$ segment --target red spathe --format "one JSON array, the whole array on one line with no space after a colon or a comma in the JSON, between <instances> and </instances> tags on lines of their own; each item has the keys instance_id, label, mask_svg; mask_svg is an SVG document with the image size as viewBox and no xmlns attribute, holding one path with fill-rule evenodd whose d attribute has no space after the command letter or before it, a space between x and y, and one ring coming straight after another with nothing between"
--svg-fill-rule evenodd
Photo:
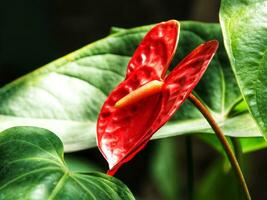
<instances>
[{"instance_id":1,"label":"red spathe","mask_svg":"<svg viewBox=\"0 0 267 200\"><path fill-rule=\"evenodd\" d=\"M199 46L194 50L174 68L170 74L166 77L166 72L175 52L179 35L179 23L173 19L169 21L160 23L151 29L144 38L138 47L128 65L126 79L117 86L110 94L104 104L100 112L97 125L97 141L99 149L109 164L109 175L114 175L115 173L122 164L130 160L144 147L155 132L169 120L174 113L181 105L192 91L199 81L207 68L218 47L218 41L209 41ZM138 88L154 80L164 81L164 83L161 91L155 94L143 98L133 104L120 108L115 107L116 102Z\"/></svg>"}]
</instances>

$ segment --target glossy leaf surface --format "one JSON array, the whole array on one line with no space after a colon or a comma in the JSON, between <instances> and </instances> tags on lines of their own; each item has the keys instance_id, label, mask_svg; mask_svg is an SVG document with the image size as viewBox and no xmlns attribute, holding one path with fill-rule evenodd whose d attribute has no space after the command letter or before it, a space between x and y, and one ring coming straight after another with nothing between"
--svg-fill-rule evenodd
<instances>
[{"instance_id":1,"label":"glossy leaf surface","mask_svg":"<svg viewBox=\"0 0 267 200\"><path fill-rule=\"evenodd\" d=\"M222 0L221 3L220 16L220 20L224 37L224 41L226 49L239 84L239 86L246 101L249 106L249 109L261 130L262 134L267 138L267 106L266 108L267 84L266 78L267 70L267 0Z\"/></svg>"},{"instance_id":2,"label":"glossy leaf surface","mask_svg":"<svg viewBox=\"0 0 267 200\"><path fill-rule=\"evenodd\" d=\"M0 130L19 125L37 126L49 129L58 135L64 144L65 151L75 151L96 146L96 120L101 107L110 91L120 82L124 79L127 65L134 51L151 26L145 26L118 32L51 63L5 86L0 89ZM178 63L193 49L203 42L213 39L219 40L220 44L219 50L199 84L194 91L212 111L223 129L226 135L238 137L260 137L261 135L250 115L246 113L229 117L228 113L234 108L235 103L239 101L241 96L225 52L223 46L221 30L218 24L213 24L193 22L180 22L181 29L178 49L174 58L174 63ZM192 133L213 133L207 123L200 114L189 102L185 102L170 122L163 127L155 134L153 138L159 138ZM237 125L246 122L247 126Z\"/></svg>"},{"instance_id":3,"label":"glossy leaf surface","mask_svg":"<svg viewBox=\"0 0 267 200\"><path fill-rule=\"evenodd\" d=\"M128 188L119 180L101 173L93 173L81 174L70 171L66 166L63 157L63 145L57 136L48 130L31 127L16 127L7 130L1 133L0 140L0 199L10 200L17 199L37 199L41 200L64 199L88 199L133 200L134 198Z\"/></svg>"},{"instance_id":4,"label":"glossy leaf surface","mask_svg":"<svg viewBox=\"0 0 267 200\"><path fill-rule=\"evenodd\" d=\"M88 155L84 156L85 155L81 155L80 156L81 152L77 152L73 153L67 153L64 155L64 159L65 163L70 171L80 173L85 173L98 171L99 172L105 172L104 170L99 167L96 163L90 160L89 161Z\"/></svg>"}]
</instances>

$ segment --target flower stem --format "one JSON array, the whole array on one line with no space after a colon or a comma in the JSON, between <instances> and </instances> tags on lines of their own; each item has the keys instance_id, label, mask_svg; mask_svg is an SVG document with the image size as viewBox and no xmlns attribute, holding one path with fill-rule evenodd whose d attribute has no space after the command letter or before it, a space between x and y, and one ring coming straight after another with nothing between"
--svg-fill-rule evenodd
<instances>
[{"instance_id":1,"label":"flower stem","mask_svg":"<svg viewBox=\"0 0 267 200\"><path fill-rule=\"evenodd\" d=\"M188 196L188 200L193 200L194 198L194 173L193 152L192 140L191 136L186 136L185 141L186 145L186 149L187 165L187 180Z\"/></svg>"},{"instance_id":2,"label":"flower stem","mask_svg":"<svg viewBox=\"0 0 267 200\"><path fill-rule=\"evenodd\" d=\"M227 140L222 131L207 108L201 103L199 99L192 94L189 95L189 100L194 104L206 119L214 131L215 133L222 145L232 166L239 181L244 193L247 200L251 200L251 198L246 182L241 169L233 151L230 146Z\"/></svg>"}]
</instances>

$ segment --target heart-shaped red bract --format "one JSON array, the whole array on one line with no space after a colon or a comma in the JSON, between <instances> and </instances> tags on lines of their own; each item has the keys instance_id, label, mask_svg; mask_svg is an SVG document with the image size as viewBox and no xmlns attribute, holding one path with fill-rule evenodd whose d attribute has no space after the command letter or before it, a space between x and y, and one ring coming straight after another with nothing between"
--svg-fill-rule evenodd
<instances>
[{"instance_id":1,"label":"heart-shaped red bract","mask_svg":"<svg viewBox=\"0 0 267 200\"><path fill-rule=\"evenodd\" d=\"M148 32L138 47L128 65L126 79L117 86L110 94L104 104L99 115L97 126L97 141L99 149L109 164L109 170L108 174L113 175L122 164L130 160L144 147L155 132L168 121L174 113L186 99L200 80L218 47L218 41L210 41L199 46L194 50L174 68L170 74L166 77L166 72L175 52L179 35L179 23L174 20L159 23ZM123 107L116 107L115 104L121 99L154 80L163 82L163 86L159 92L146 95L138 101Z\"/></svg>"}]
</instances>

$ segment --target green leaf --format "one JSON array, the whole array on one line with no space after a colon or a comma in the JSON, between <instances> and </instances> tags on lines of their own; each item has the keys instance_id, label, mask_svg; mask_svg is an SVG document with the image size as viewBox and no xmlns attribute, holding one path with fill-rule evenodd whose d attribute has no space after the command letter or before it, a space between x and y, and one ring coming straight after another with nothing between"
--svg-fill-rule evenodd
<instances>
[{"instance_id":1,"label":"green leaf","mask_svg":"<svg viewBox=\"0 0 267 200\"><path fill-rule=\"evenodd\" d=\"M115 178L99 173L93 173L81 174L70 171L66 166L63 157L63 145L58 137L51 132L45 129L30 127L16 127L7 130L1 133L0 138L0 199L10 200L17 199L36 199L40 200L65 199L104 199L133 200L134 198L128 188L121 182Z\"/></svg>"},{"instance_id":2,"label":"green leaf","mask_svg":"<svg viewBox=\"0 0 267 200\"><path fill-rule=\"evenodd\" d=\"M249 107L249 109L261 130L262 134L267 138L267 108L266 104L267 88L267 81L266 77L267 71L267 0L221 0L220 18L224 39L225 46L233 68L243 95Z\"/></svg>"},{"instance_id":3,"label":"green leaf","mask_svg":"<svg viewBox=\"0 0 267 200\"><path fill-rule=\"evenodd\" d=\"M104 101L109 93L124 77L128 61L141 40L146 33L152 26L146 26L120 31L53 62L5 86L0 89L0 130L15 126L27 125L40 127L48 129L57 134L63 142L66 151L74 151L96 146L96 124L98 113ZM220 47L204 76L195 91L195 92L211 110L218 121L225 131L226 135L238 137L250 137L261 136L253 120L247 112L240 115L229 116L236 103L242 100L241 95L230 66L223 45L220 26L216 24L193 22L181 22L181 30L178 48L172 67L176 64L198 45L208 40L217 39L220 43ZM192 133L213 133L207 122L198 111L189 102L185 102L170 122L161 129L153 138L159 138ZM246 121L247 126L237 126L236 123L242 124Z\"/></svg>"},{"instance_id":4,"label":"green leaf","mask_svg":"<svg viewBox=\"0 0 267 200\"><path fill-rule=\"evenodd\" d=\"M265 139L262 137L251 137L247 138L245 137L236 138L238 139L236 140L239 141L241 147L242 153L248 153L262 149L267 147L267 143ZM223 154L225 153L224 149L223 149L221 144L218 140L218 138L214 135L200 134L195 135L210 145L219 152ZM232 145L231 139L227 138L230 145ZM244 123L246 123L245 121Z\"/></svg>"},{"instance_id":5,"label":"green leaf","mask_svg":"<svg viewBox=\"0 0 267 200\"><path fill-rule=\"evenodd\" d=\"M100 167L96 165L96 164L91 161L89 161L88 157L79 155L79 153L77 152L75 153L69 153L65 154L64 158L65 162L65 163L70 170L70 171L74 172L85 173L97 171L105 172L104 171L100 169Z\"/></svg>"},{"instance_id":6,"label":"green leaf","mask_svg":"<svg viewBox=\"0 0 267 200\"><path fill-rule=\"evenodd\" d=\"M265 139L262 137L253 137L247 138L245 137L241 137L237 139L239 142L241 147L242 153L250 153L267 147L267 143ZM201 134L197 134L196 136L210 145L215 149L221 153L224 154L225 152L221 144L218 140L218 138L214 135ZM230 141L228 137L228 141L231 145L232 144L231 139Z\"/></svg>"},{"instance_id":7,"label":"green leaf","mask_svg":"<svg viewBox=\"0 0 267 200\"><path fill-rule=\"evenodd\" d=\"M117 33L128 30L123 28L113 26L112 28L111 26L110 33L110 34L114 34Z\"/></svg>"}]
</instances>

